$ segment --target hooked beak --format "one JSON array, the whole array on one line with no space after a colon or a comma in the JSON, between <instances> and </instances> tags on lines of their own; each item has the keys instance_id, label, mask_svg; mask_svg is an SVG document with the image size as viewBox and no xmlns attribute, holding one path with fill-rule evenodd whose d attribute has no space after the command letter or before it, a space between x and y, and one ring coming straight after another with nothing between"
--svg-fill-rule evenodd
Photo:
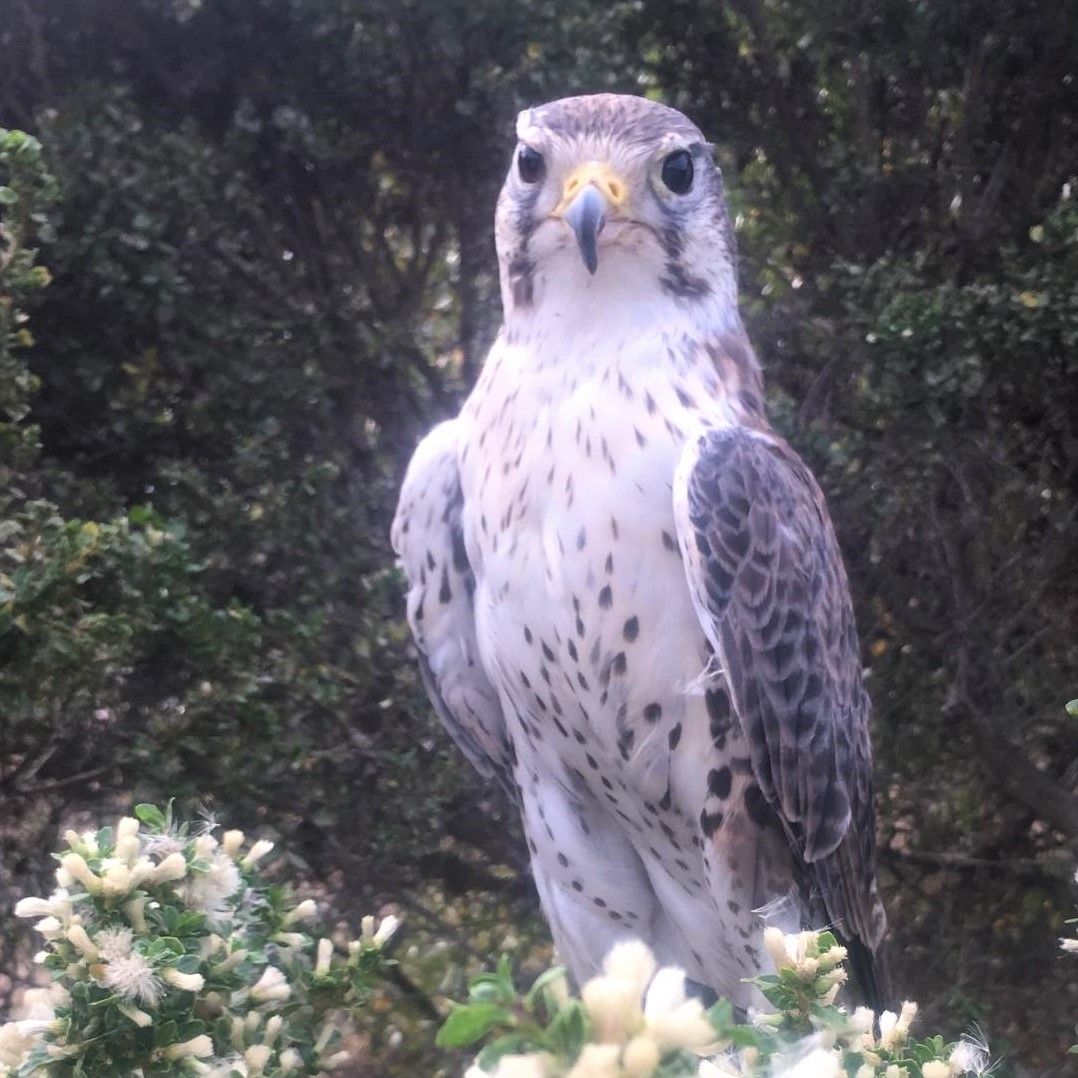
<instances>
[{"instance_id":1,"label":"hooked beak","mask_svg":"<svg viewBox=\"0 0 1078 1078\"><path fill-rule=\"evenodd\" d=\"M562 200L552 215L564 220L574 232L582 259L589 273L595 274L598 264L598 239L609 216L626 213L628 206L628 185L607 165L592 161L576 169L564 183Z\"/></svg>"}]
</instances>

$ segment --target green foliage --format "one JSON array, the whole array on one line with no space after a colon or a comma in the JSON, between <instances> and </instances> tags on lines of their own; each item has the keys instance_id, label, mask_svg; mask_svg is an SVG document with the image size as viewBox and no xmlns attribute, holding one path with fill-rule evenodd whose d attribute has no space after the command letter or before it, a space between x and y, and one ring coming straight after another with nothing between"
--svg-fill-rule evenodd
<instances>
[{"instance_id":1,"label":"green foliage","mask_svg":"<svg viewBox=\"0 0 1078 1078\"><path fill-rule=\"evenodd\" d=\"M190 826L146 803L114 828L66 835L67 849L57 856L59 887L49 899L25 898L15 910L22 917L41 917L36 926L47 942L40 958L52 979L38 1006L53 1013L0 1028L0 1075L115 1076L208 1072L233 1075L317 1074L338 1064L341 1015L364 1004L384 962L381 949L396 927L388 920L375 932L372 924L339 951L330 939L317 940L302 929L315 913L313 901L296 902L289 889L270 881L260 866L274 844L258 841L247 850L242 832L225 832L218 841L212 824Z\"/></svg>"},{"instance_id":2,"label":"green foliage","mask_svg":"<svg viewBox=\"0 0 1078 1078\"><path fill-rule=\"evenodd\" d=\"M38 380L29 372L24 359L25 350L34 343L24 305L51 281L47 268L36 263L38 252L34 240L54 237L47 212L58 195L55 182L45 166L40 143L27 133L0 128L0 491L5 491L17 480L19 469L32 459L39 442L37 426L26 421Z\"/></svg>"}]
</instances>

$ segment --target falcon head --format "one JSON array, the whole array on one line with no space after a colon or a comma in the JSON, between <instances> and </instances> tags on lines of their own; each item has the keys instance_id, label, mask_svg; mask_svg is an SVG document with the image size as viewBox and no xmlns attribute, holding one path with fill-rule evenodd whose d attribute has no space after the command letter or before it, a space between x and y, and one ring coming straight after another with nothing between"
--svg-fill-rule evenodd
<instances>
[{"instance_id":1,"label":"falcon head","mask_svg":"<svg viewBox=\"0 0 1078 1078\"><path fill-rule=\"evenodd\" d=\"M496 235L506 314L540 305L547 293L564 296L592 292L653 295L657 289L676 299L736 303L736 254L720 169L713 162L712 149L696 126L675 109L634 96L600 94L562 99L521 113L516 124L518 141L497 208Z\"/></svg>"}]
</instances>

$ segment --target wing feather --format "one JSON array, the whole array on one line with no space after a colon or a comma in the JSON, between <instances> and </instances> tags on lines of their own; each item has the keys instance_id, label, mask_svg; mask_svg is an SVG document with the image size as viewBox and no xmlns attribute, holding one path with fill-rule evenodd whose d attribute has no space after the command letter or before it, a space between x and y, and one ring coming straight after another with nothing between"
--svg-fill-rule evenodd
<instances>
[{"instance_id":1,"label":"wing feather","mask_svg":"<svg viewBox=\"0 0 1078 1078\"><path fill-rule=\"evenodd\" d=\"M858 644L846 573L822 493L808 469L790 448L774 435L737 428L708 432L686 450L675 493L679 533L691 590L706 633L718 652L737 715L748 739L755 776L766 801L778 816L809 883L813 903L849 939L864 945L870 960L885 931L885 917L877 894L871 748L868 728L870 704L862 683Z\"/></svg>"}]
</instances>

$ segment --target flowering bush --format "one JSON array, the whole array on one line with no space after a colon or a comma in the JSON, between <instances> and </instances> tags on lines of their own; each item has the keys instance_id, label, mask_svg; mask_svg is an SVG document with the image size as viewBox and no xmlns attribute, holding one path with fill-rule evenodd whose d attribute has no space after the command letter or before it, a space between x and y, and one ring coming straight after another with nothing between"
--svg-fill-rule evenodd
<instances>
[{"instance_id":1,"label":"flowering bush","mask_svg":"<svg viewBox=\"0 0 1078 1078\"><path fill-rule=\"evenodd\" d=\"M1063 951L1071 954L1078 955L1078 929L1074 935L1063 937L1059 940L1060 946ZM1073 716L1078 717L1078 699L1067 703L1068 710ZM1067 920L1065 924L1072 926L1078 926L1078 917ZM1069 1052L1078 1056L1078 1042L1070 1047ZM1074 882L1078 885L1078 870L1074 876ZM1075 1032L1078 1033L1078 1025L1075 1025Z\"/></svg>"},{"instance_id":2,"label":"flowering bush","mask_svg":"<svg viewBox=\"0 0 1078 1078\"><path fill-rule=\"evenodd\" d=\"M646 945L635 940L618 944L606 958L603 973L584 985L578 999L571 996L563 969L554 969L543 975L523 998L516 993L507 963L473 981L468 1003L455 1008L438 1036L441 1046L465 1047L488 1040L465 1078L684 1078L750 1078L755 1075L778 1074L799 1078L948 1078L987 1070L988 1049L970 1037L951 1045L938 1036L919 1041L909 1036L917 1005L905 1001L898 1014L835 1006L835 999L847 976L843 963L847 952L828 931L787 935L769 927L764 940L778 973L753 980L775 1012L750 1015L749 1024L736 1024L731 1006L723 1000L708 1010L687 992L682 971L658 968Z\"/></svg>"},{"instance_id":3,"label":"flowering bush","mask_svg":"<svg viewBox=\"0 0 1078 1078\"><path fill-rule=\"evenodd\" d=\"M51 974L51 987L28 992L28 1016L0 1027L0 1075L115 1076L188 1073L224 1076L304 1075L333 1070L347 1058L339 1049L339 1023L328 1021L331 1012L362 1005L383 962L382 947L397 928L396 918L364 919L360 937L339 947L330 938L317 939L306 930L318 913L313 900L295 901L288 889L269 882L259 868L274 846L264 839L249 845L241 831L225 831L218 839L212 822L191 828L151 805L140 805L117 825L81 835L69 830L56 873L58 887L49 898L23 898L16 907L17 916L37 919L35 927L47 942L36 958Z\"/></svg>"}]
</instances>

